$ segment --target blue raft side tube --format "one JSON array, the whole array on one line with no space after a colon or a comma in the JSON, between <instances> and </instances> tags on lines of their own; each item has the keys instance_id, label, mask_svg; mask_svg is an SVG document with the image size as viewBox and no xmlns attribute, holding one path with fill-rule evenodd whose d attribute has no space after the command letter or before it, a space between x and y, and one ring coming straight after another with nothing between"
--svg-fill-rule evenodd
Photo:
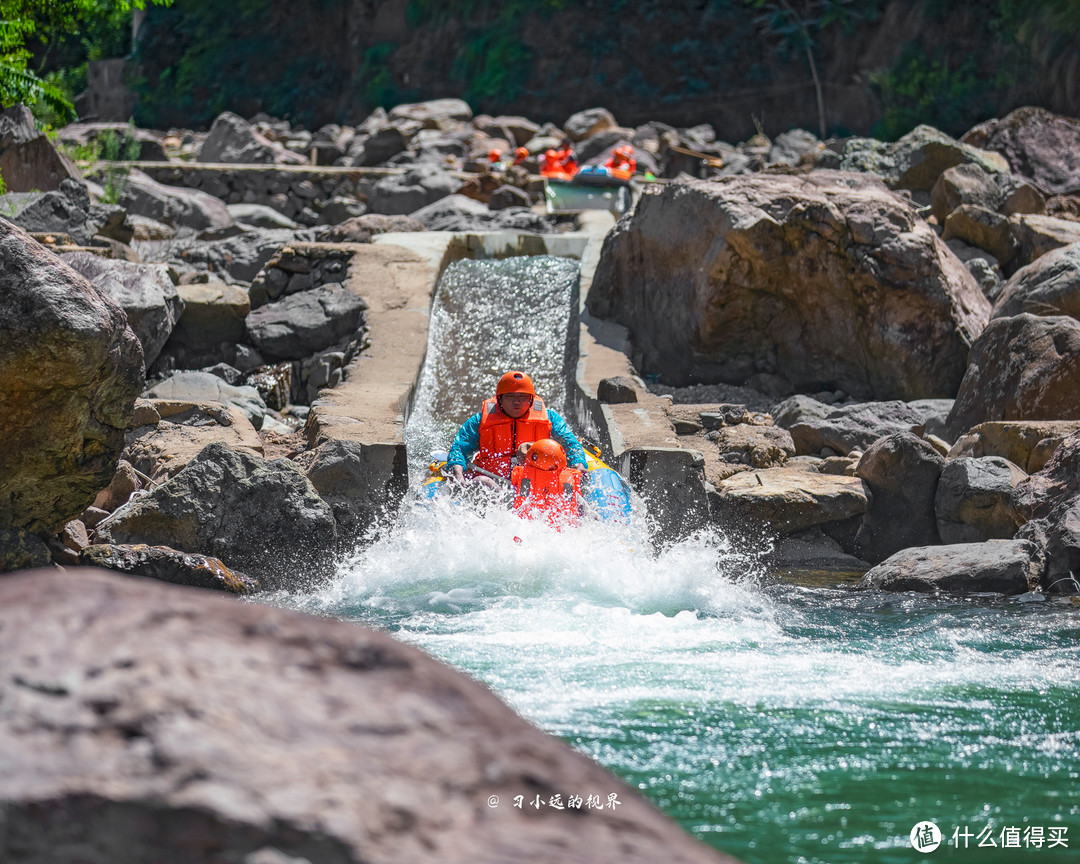
<instances>
[{"instance_id":1,"label":"blue raft side tube","mask_svg":"<svg viewBox=\"0 0 1080 864\"><path fill-rule=\"evenodd\" d=\"M614 469L605 466L591 468L582 479L582 495L587 509L593 512L600 521L629 524L631 516L630 490L626 482Z\"/></svg>"}]
</instances>

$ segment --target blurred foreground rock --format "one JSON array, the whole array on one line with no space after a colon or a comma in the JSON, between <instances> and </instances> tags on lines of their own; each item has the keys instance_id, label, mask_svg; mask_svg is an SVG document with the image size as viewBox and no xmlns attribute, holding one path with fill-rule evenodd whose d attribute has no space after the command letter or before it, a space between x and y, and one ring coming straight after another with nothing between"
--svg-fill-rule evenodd
<instances>
[{"instance_id":1,"label":"blurred foreground rock","mask_svg":"<svg viewBox=\"0 0 1080 864\"><path fill-rule=\"evenodd\" d=\"M550 864L720 864L734 860L700 845L601 767L515 715L487 688L385 634L349 624L92 570L63 574L34 571L0 578L0 653L7 673L0 679L0 804L4 817L0 857L7 864L66 861L101 864L282 861L351 864L505 864L527 862ZM620 801L614 809L514 807L518 795L525 801L595 795Z\"/></svg>"}]
</instances>

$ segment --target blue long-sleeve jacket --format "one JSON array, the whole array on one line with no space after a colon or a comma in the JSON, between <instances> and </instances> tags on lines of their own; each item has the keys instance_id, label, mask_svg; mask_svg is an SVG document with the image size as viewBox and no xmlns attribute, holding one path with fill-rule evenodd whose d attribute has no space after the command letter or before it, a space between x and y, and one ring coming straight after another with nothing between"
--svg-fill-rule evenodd
<instances>
[{"instance_id":1,"label":"blue long-sleeve jacket","mask_svg":"<svg viewBox=\"0 0 1080 864\"><path fill-rule=\"evenodd\" d=\"M479 450L479 430L482 414L476 413L463 423L456 435L449 451L447 467L451 468L455 465L468 466L469 459ZM547 409L548 417L552 425L551 437L560 443L566 453L568 465L583 468L587 468L586 455L580 443L564 419L555 410Z\"/></svg>"}]
</instances>

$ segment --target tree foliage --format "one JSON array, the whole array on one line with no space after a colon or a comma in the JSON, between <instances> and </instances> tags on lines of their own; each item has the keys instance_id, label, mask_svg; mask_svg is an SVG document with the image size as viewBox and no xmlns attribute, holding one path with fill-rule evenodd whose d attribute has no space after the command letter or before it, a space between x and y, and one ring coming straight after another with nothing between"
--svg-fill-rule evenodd
<instances>
[{"instance_id":1,"label":"tree foliage","mask_svg":"<svg viewBox=\"0 0 1080 864\"><path fill-rule=\"evenodd\" d=\"M41 72L53 45L61 39L75 35L94 23L109 22L114 24L129 21L133 10L145 8L149 4L170 5L173 0L0 0L0 102L5 108L20 102L29 105L36 113L46 110L63 123L75 119L74 107L68 94L42 76ZM27 45L32 38L44 47L43 55L35 68L30 64L33 56Z\"/></svg>"}]
</instances>

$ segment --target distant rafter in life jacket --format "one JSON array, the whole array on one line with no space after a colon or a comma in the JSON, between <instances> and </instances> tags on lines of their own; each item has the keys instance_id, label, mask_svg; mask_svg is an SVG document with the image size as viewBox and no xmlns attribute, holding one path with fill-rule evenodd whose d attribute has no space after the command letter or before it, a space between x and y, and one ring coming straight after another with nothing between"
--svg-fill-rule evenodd
<instances>
[{"instance_id":1,"label":"distant rafter in life jacket","mask_svg":"<svg viewBox=\"0 0 1080 864\"><path fill-rule=\"evenodd\" d=\"M610 157L605 161L604 166L612 176L622 179L630 179L637 167L636 161L633 157L633 148L629 145L615 148Z\"/></svg>"},{"instance_id":2,"label":"distant rafter in life jacket","mask_svg":"<svg viewBox=\"0 0 1080 864\"><path fill-rule=\"evenodd\" d=\"M581 469L567 468L565 452L558 442L551 439L543 439L534 443L526 453L523 464L514 467L511 474L511 483L515 491L514 508L521 517L532 519L542 518L555 527L578 523L580 516Z\"/></svg>"},{"instance_id":3,"label":"distant rafter in life jacket","mask_svg":"<svg viewBox=\"0 0 1080 864\"><path fill-rule=\"evenodd\" d=\"M578 165L576 156L569 142L564 142L558 150L550 149L543 154L540 161L540 172L542 176L552 179L570 180L578 173Z\"/></svg>"}]
</instances>

